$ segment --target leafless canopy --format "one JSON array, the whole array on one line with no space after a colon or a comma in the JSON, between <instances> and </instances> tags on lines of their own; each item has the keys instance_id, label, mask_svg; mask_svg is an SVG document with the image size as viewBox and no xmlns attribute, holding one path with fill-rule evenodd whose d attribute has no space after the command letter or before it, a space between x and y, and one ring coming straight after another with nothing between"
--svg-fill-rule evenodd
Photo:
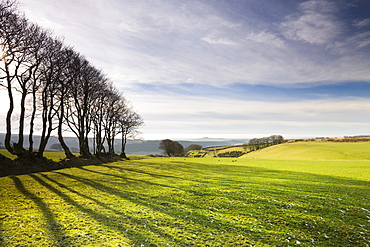
<instances>
[{"instance_id":1,"label":"leafless canopy","mask_svg":"<svg viewBox=\"0 0 370 247\"><path fill-rule=\"evenodd\" d=\"M55 131L68 158L74 156L62 137L66 130L73 133L78 137L80 154L87 157L91 155L92 149L95 154L114 153L114 145L115 137L121 133L122 141L121 154L125 157L125 147L127 138L135 136L137 130L143 123L139 115L130 108L122 95L114 86L108 77L100 70L94 67L87 59L72 48L65 45L62 39L56 37L49 31L30 21L17 10L17 2L12 0L0 1L0 86L7 91L9 99L8 111L6 117L6 131L5 146L9 152L20 157L32 155L37 155L42 157L50 137ZM33 135L38 124L41 132L41 139L38 148L34 148ZM11 142L13 124L18 124L18 142ZM25 147L24 138L28 129L29 146ZM15 123L15 109L20 109ZM36 119L42 120L37 123ZM93 142L89 141L93 137Z\"/></svg>"}]
</instances>

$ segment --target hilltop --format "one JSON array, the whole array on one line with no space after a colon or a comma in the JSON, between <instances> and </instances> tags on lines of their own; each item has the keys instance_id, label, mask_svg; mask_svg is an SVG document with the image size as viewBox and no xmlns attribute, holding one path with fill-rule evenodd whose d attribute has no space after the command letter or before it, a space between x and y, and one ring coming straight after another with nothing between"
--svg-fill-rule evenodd
<instances>
[{"instance_id":1,"label":"hilltop","mask_svg":"<svg viewBox=\"0 0 370 247\"><path fill-rule=\"evenodd\" d=\"M273 146L243 155L241 158L258 159L267 159L290 160L370 160L370 142L297 142L292 143L286 143Z\"/></svg>"},{"instance_id":2,"label":"hilltop","mask_svg":"<svg viewBox=\"0 0 370 247\"><path fill-rule=\"evenodd\" d=\"M190 157L203 157L207 158L214 157L230 157L235 158L258 159L290 160L370 160L370 143L368 139L355 142L342 142L346 139L336 139L335 141L319 140L310 139L312 140L289 141L285 143L266 147L255 151L251 150L251 146L246 144L240 145L216 146L210 147L206 147L201 150L196 150L190 151L187 155Z\"/></svg>"}]
</instances>

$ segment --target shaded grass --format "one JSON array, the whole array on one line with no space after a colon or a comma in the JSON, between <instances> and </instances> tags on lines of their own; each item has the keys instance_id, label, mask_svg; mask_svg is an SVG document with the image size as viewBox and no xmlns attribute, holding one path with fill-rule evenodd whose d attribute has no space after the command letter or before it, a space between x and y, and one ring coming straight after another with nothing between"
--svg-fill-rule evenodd
<instances>
[{"instance_id":1,"label":"shaded grass","mask_svg":"<svg viewBox=\"0 0 370 247\"><path fill-rule=\"evenodd\" d=\"M94 165L35 174L0 178L1 209L0 214L1 223L0 230L2 245L7 246L37 245L42 246L205 246L289 246L365 246L369 244L370 214L370 205L368 197L370 190L369 162L330 162L308 161L303 164L297 161L285 161L234 159L151 158L98 165Z\"/></svg>"}]
</instances>

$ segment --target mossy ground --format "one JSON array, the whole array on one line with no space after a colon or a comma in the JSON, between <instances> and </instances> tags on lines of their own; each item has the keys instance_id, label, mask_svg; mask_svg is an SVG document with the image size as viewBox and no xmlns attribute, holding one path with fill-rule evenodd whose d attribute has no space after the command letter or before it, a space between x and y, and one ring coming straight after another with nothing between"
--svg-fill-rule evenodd
<instances>
[{"instance_id":1,"label":"mossy ground","mask_svg":"<svg viewBox=\"0 0 370 247\"><path fill-rule=\"evenodd\" d=\"M215 158L211 159L175 158L145 158L100 165L93 165L48 172L0 178L0 209L0 245L7 246L205 246L369 246L370 212L370 176L369 171L370 163L366 161L322 161L266 160Z\"/></svg>"}]
</instances>

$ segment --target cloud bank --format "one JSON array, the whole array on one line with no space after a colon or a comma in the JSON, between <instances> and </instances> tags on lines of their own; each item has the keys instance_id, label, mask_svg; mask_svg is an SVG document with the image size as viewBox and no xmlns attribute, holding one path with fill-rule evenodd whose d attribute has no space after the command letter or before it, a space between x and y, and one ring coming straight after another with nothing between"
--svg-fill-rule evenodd
<instances>
[{"instance_id":1,"label":"cloud bank","mask_svg":"<svg viewBox=\"0 0 370 247\"><path fill-rule=\"evenodd\" d=\"M269 1L250 0L219 1L197 0L182 1L114 0L105 1L95 0L84 1L64 0L23 0L22 8L30 19L45 27L52 29L56 35L64 36L67 43L72 45L98 67L102 68L131 101L146 123L143 130L145 138L180 136L249 136L276 134L283 134L287 136L346 135L367 133L369 128L369 97L363 93L369 90L370 76L370 5L368 1L301 0Z\"/></svg>"}]
</instances>

